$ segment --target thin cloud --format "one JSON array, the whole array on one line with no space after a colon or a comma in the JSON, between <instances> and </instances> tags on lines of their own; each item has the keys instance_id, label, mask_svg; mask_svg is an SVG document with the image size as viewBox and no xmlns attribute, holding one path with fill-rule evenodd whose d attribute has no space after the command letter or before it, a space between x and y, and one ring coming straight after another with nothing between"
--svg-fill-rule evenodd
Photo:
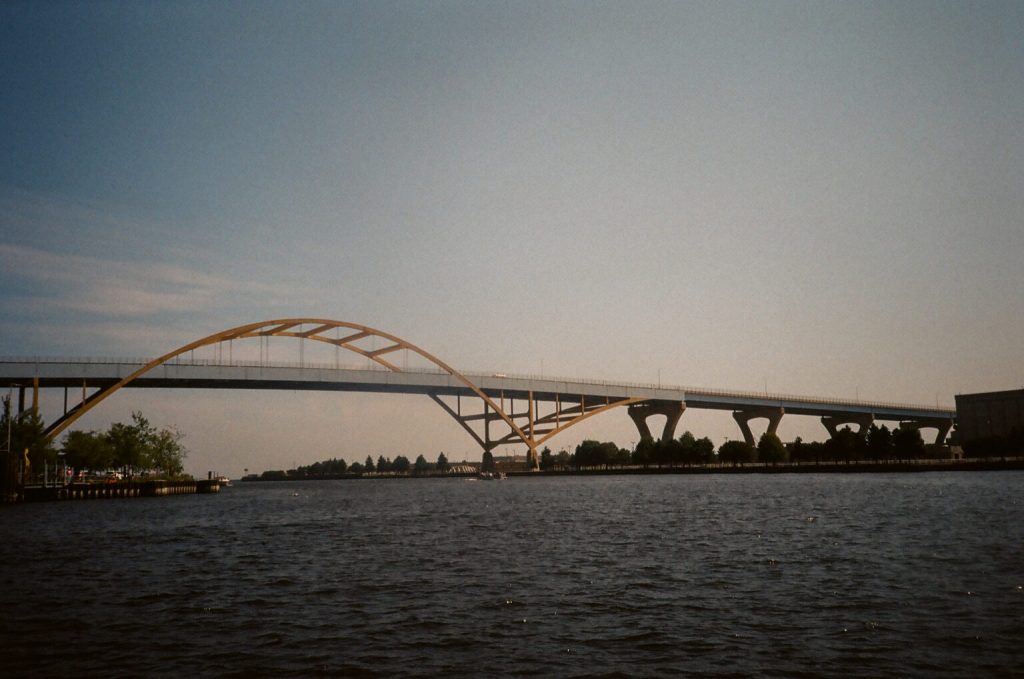
<instances>
[{"instance_id":1,"label":"thin cloud","mask_svg":"<svg viewBox=\"0 0 1024 679\"><path fill-rule=\"evenodd\" d=\"M88 256L55 253L8 243L0 243L0 269L18 271L19 275L34 282L41 292L21 298L22 302L111 317L134 317L164 313L195 313L212 309L226 299L239 294L270 293L270 286L243 282L176 265L117 261Z\"/></svg>"}]
</instances>

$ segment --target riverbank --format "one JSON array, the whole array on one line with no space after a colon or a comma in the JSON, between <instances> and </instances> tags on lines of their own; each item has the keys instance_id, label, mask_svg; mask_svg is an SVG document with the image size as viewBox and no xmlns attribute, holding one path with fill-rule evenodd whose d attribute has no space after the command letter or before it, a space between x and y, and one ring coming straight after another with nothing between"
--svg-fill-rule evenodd
<instances>
[{"instance_id":1,"label":"riverbank","mask_svg":"<svg viewBox=\"0 0 1024 679\"><path fill-rule=\"evenodd\" d=\"M765 463L717 464L713 465L626 467L531 471L512 471L509 475L518 476L632 474L636 475L653 474L775 474L798 473L911 473L949 471L991 471L1024 470L1024 458L1008 458L997 460L921 460L878 462L856 462L844 463L838 462Z\"/></svg>"},{"instance_id":2,"label":"riverbank","mask_svg":"<svg viewBox=\"0 0 1024 679\"><path fill-rule=\"evenodd\" d=\"M693 474L756 474L823 473L827 474L874 473L909 473L963 471L993 471L1024 470L1024 457L994 459L938 460L823 462L717 464L680 466L621 466L593 468L536 470L505 470L509 476L537 478L549 476ZM479 473L420 474L387 473L342 474L318 476L291 476L267 478L243 478L245 483L271 483L297 481L341 480L426 479L477 478Z\"/></svg>"}]
</instances>

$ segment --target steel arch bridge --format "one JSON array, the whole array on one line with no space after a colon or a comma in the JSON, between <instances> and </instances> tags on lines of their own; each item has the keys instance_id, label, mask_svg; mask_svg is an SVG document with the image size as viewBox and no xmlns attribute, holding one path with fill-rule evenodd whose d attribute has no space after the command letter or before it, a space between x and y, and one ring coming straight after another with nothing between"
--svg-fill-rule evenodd
<instances>
[{"instance_id":1,"label":"steel arch bridge","mask_svg":"<svg viewBox=\"0 0 1024 679\"><path fill-rule=\"evenodd\" d=\"M82 402L51 424L45 432L48 439L53 440L76 421L117 391L140 379L154 369L196 349L231 341L258 338L283 337L322 342L364 357L391 372L400 373L404 370L386 357L401 350L413 352L461 384L482 402L484 413L462 414L461 402L454 408L436 393L428 393L429 397L460 424L465 431L487 452L502 444L526 443L529 463L536 467L538 448L555 435L588 418L614 408L638 403L648 400L640 397L593 399L588 403L585 397L556 399L554 412L540 416L532 391L527 394L526 411L516 413L513 399L508 400L509 408L502 393L496 401L468 377L437 357L406 340L381 330L345 321L313 318L288 318L251 323L221 331L186 344L148 362L122 378L83 398ZM496 439L490 438L490 424L498 419L508 427L508 433ZM385 340L385 347L369 349L358 344L370 338ZM474 422L483 422L483 434L478 433L472 426Z\"/></svg>"},{"instance_id":2,"label":"steel arch bridge","mask_svg":"<svg viewBox=\"0 0 1024 679\"><path fill-rule=\"evenodd\" d=\"M419 394L428 396L449 415L487 452L506 444L526 444L529 463L536 467L538 448L562 431L604 411L626 406L641 438L652 436L646 419L657 414L666 417L661 439L670 439L683 412L689 408L731 411L748 445L755 443L748 421L759 418L768 419L768 432L774 434L784 414L818 416L832 437L840 424L855 424L862 438L875 420L899 421L900 426L937 429L936 443L942 443L956 417L952 408L700 388L670 387L590 380L463 373L415 345L388 332L351 322L313 318L289 318L249 323L198 339L152 360L108 361L0 358L0 387L19 387L19 412L24 410L25 387L32 384L34 409L38 408L39 388L65 387L65 413L45 430L50 441L122 387L265 389L301 389ZM336 358L343 348L377 366L371 371L335 367L325 374L318 368L276 366L263 364L262 346L273 336L299 340L300 358L304 339L335 346ZM195 363L180 357L199 348L255 338L262 342L259 364ZM399 367L393 354L402 351L414 353L433 367L428 369ZM82 387L82 401L69 410L67 406L67 388ZM463 396L471 400L471 412L463 412ZM491 437L491 424L499 426L498 435ZM87 383L97 390L88 394Z\"/></svg>"}]
</instances>

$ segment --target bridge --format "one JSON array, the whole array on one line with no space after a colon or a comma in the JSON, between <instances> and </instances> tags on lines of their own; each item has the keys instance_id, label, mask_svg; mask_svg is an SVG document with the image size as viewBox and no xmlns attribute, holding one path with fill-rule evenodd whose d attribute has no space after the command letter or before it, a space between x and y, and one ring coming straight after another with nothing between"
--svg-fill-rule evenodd
<instances>
[{"instance_id":1,"label":"bridge","mask_svg":"<svg viewBox=\"0 0 1024 679\"><path fill-rule=\"evenodd\" d=\"M64 413L46 428L51 441L84 414L121 388L268 389L424 394L458 422L485 452L505 444L526 444L531 462L536 462L538 449L555 435L591 417L618 408L626 408L641 437L652 435L646 420L653 415L666 416L661 438L670 440L686 408L731 411L748 445L755 442L748 422L760 418L768 419L767 432L775 433L784 414L817 416L833 437L841 425L853 424L862 438L874 421L898 422L902 426L937 429L936 443L943 443L956 415L954 409L879 402L592 380L461 372L414 345L384 331L342 321L297 318L260 322L226 330L185 345L155 359L116 360L37 358L0 358L0 388L19 388L19 411L26 410L26 390L31 390L33 408L39 409L39 389L64 388ZM259 361L236 361L229 359L195 360L192 352L198 348L245 340L269 341L269 336L321 342L366 358L366 368L324 364L276 364L263 360L262 343ZM404 368L387 358L401 350L424 359L428 367ZM68 408L68 395L81 389L81 399Z\"/></svg>"}]
</instances>

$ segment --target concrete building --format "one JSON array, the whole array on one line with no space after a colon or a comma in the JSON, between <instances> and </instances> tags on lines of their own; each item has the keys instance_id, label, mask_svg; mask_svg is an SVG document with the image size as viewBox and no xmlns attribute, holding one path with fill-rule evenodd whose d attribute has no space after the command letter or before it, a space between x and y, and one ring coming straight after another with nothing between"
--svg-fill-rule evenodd
<instances>
[{"instance_id":1,"label":"concrete building","mask_svg":"<svg viewBox=\"0 0 1024 679\"><path fill-rule=\"evenodd\" d=\"M1018 390L956 395L957 424L956 439L961 443L984 438L995 437L1007 438L1012 430L1024 431L1024 389Z\"/></svg>"}]
</instances>

